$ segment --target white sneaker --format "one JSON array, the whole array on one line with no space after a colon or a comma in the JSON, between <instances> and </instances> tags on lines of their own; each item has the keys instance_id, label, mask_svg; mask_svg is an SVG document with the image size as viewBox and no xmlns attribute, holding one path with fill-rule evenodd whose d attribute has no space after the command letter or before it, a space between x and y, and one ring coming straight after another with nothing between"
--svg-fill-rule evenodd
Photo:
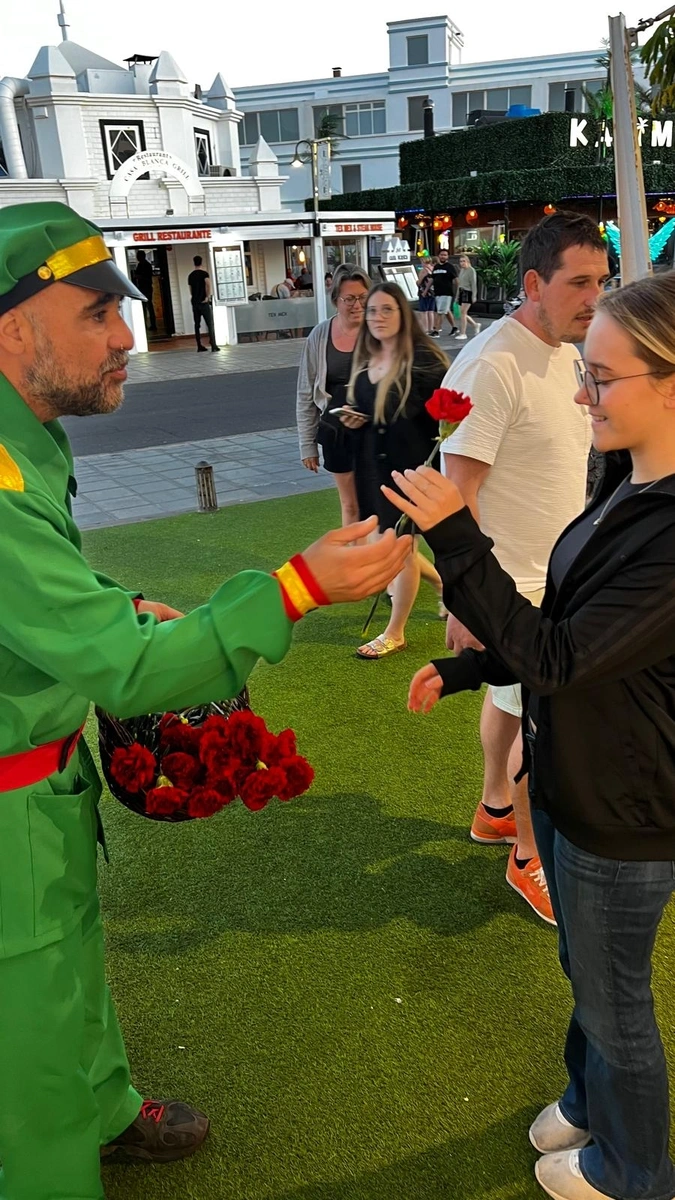
<instances>
[{"instance_id":1,"label":"white sneaker","mask_svg":"<svg viewBox=\"0 0 675 1200\"><path fill-rule=\"evenodd\" d=\"M579 1162L579 1149L566 1152L544 1155L535 1166L535 1177L545 1192L555 1200L608 1200L607 1196L588 1183L581 1173Z\"/></svg>"},{"instance_id":2,"label":"white sneaker","mask_svg":"<svg viewBox=\"0 0 675 1200\"><path fill-rule=\"evenodd\" d=\"M476 322L475 326L474 327L474 336L475 336L479 333L480 333L482 327L480 323Z\"/></svg>"},{"instance_id":3,"label":"white sneaker","mask_svg":"<svg viewBox=\"0 0 675 1200\"><path fill-rule=\"evenodd\" d=\"M464 334L457 334L456 337L456 341L461 341L468 340L468 335Z\"/></svg>"},{"instance_id":4,"label":"white sneaker","mask_svg":"<svg viewBox=\"0 0 675 1200\"><path fill-rule=\"evenodd\" d=\"M529 1139L534 1148L543 1154L580 1149L587 1145L591 1139L589 1132L573 1125L565 1117L561 1111L558 1102L554 1102L545 1108L538 1116L529 1129Z\"/></svg>"}]
</instances>

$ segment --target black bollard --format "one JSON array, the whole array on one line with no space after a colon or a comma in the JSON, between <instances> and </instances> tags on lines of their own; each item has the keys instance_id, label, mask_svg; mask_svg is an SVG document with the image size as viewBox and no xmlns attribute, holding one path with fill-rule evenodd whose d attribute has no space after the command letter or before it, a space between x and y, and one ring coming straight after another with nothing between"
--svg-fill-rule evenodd
<instances>
[{"instance_id":1,"label":"black bollard","mask_svg":"<svg viewBox=\"0 0 675 1200\"><path fill-rule=\"evenodd\" d=\"M205 461L200 461L195 468L196 483L197 489L198 508L200 512L210 513L218 510L218 505L213 471L213 467Z\"/></svg>"}]
</instances>

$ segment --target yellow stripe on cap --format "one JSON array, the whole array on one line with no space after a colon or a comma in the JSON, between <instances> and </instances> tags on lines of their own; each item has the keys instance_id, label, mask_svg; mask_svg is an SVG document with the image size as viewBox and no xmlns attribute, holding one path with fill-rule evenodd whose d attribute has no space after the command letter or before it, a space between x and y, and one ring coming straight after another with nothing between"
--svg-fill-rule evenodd
<instances>
[{"instance_id":1,"label":"yellow stripe on cap","mask_svg":"<svg viewBox=\"0 0 675 1200\"><path fill-rule=\"evenodd\" d=\"M51 277L57 281L65 278L78 271L111 259L113 256L100 235L94 235L71 246L56 252L46 259L45 266L38 269L38 275L44 279Z\"/></svg>"},{"instance_id":2,"label":"yellow stripe on cap","mask_svg":"<svg viewBox=\"0 0 675 1200\"><path fill-rule=\"evenodd\" d=\"M301 616L319 607L298 573L289 561L274 572L286 592L292 604Z\"/></svg>"},{"instance_id":3,"label":"yellow stripe on cap","mask_svg":"<svg viewBox=\"0 0 675 1200\"><path fill-rule=\"evenodd\" d=\"M17 491L22 493L25 489L24 480L20 469L3 445L0 445L0 490Z\"/></svg>"}]
</instances>

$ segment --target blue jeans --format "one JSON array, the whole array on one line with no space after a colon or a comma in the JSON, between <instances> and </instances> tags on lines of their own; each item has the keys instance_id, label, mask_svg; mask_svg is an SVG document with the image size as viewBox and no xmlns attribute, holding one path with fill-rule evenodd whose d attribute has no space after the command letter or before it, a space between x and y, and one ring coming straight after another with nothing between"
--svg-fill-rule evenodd
<instances>
[{"instance_id":1,"label":"blue jeans","mask_svg":"<svg viewBox=\"0 0 675 1200\"><path fill-rule=\"evenodd\" d=\"M581 1173L593 1187L615 1200L671 1200L675 1195L675 1170L668 1151L670 1118L667 1070L661 1039L654 1014L651 986L651 957L657 930L665 906L675 887L675 862L622 861L606 859L581 850L556 831L546 814L533 810L535 834L559 930L560 962L573 987L574 1007L564 1050L569 1082L559 1105L565 1117L574 1125L590 1131L594 1142L580 1152Z\"/></svg>"}]
</instances>

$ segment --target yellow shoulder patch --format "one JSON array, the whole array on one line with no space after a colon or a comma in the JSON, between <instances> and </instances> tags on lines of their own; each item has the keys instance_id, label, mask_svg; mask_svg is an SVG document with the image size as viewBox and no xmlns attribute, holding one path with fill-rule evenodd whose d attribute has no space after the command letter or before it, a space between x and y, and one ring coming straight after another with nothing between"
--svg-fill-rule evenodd
<instances>
[{"instance_id":1,"label":"yellow shoulder patch","mask_svg":"<svg viewBox=\"0 0 675 1200\"><path fill-rule=\"evenodd\" d=\"M25 489L23 476L20 469L16 463L5 448L0 443L0 490L21 491L22 493Z\"/></svg>"}]
</instances>

